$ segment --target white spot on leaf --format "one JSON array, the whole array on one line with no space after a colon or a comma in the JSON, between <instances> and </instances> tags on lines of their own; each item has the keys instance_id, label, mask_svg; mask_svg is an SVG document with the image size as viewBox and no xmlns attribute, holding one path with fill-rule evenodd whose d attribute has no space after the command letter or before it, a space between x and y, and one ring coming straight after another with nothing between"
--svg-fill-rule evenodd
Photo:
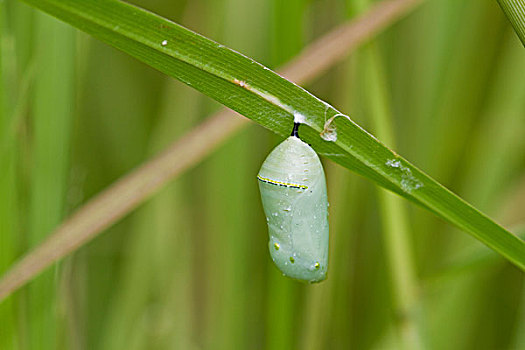
<instances>
[{"instance_id":1,"label":"white spot on leaf","mask_svg":"<svg viewBox=\"0 0 525 350\"><path fill-rule=\"evenodd\" d=\"M409 193L423 186L423 185L412 173L411 169L402 165L401 161L398 159L390 159L384 164L396 170L401 173L401 180L400 184L403 191Z\"/></svg>"},{"instance_id":2,"label":"white spot on leaf","mask_svg":"<svg viewBox=\"0 0 525 350\"><path fill-rule=\"evenodd\" d=\"M301 124L305 123L306 119L304 115L298 112L295 112L294 115L294 121L295 123L299 123Z\"/></svg>"},{"instance_id":3,"label":"white spot on leaf","mask_svg":"<svg viewBox=\"0 0 525 350\"><path fill-rule=\"evenodd\" d=\"M347 118L349 121L350 119L348 116L341 113L338 113L333 116L330 119L326 120L323 131L320 133L320 137L326 141L333 142L337 141L337 132L335 124L332 122L334 121L336 117L341 116Z\"/></svg>"}]
</instances>

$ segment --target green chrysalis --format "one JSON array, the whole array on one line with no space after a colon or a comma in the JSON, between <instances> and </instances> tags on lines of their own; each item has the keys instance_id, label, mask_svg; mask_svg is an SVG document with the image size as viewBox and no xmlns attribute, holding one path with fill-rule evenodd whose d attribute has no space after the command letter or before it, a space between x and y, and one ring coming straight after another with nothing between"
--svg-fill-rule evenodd
<instances>
[{"instance_id":1,"label":"green chrysalis","mask_svg":"<svg viewBox=\"0 0 525 350\"><path fill-rule=\"evenodd\" d=\"M269 248L272 259L283 274L292 278L312 283L325 280L327 271L329 234L328 217L328 207L325 175L319 158L315 151L298 137L297 130L300 123L294 123L294 129L291 136L286 139L271 152L262 165L258 175L259 184L263 206L267 219L269 231Z\"/></svg>"}]
</instances>

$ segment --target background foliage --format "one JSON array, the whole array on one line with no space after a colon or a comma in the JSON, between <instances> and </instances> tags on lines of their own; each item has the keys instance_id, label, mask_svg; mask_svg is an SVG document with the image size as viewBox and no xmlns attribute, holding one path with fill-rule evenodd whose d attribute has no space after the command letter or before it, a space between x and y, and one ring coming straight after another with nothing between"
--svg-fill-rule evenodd
<instances>
[{"instance_id":1,"label":"background foliage","mask_svg":"<svg viewBox=\"0 0 525 350\"><path fill-rule=\"evenodd\" d=\"M384 233L386 218L374 185L326 160L330 202L331 252L329 279L320 285L302 285L282 277L268 258L266 229L255 177L263 158L280 139L254 124L229 140L208 159L169 185L140 209L0 305L0 349L224 348L353 348L357 349L407 347L416 344L399 340L407 323L416 326L418 338L426 347L440 349L518 348L525 343L525 296L522 272L490 255L473 240L405 201L398 204L408 211L408 254L414 256L415 292L408 314L399 314ZM0 272L31 247L79 205L191 128L219 107L217 103L117 51L16 1L3 1L1 5L2 52L0 190ZM380 95L386 99L399 153L454 191L507 226L522 222L525 197L524 146L525 117L525 51L495 2L432 0L306 88L349 113L356 122L372 130ZM251 1L232 0L156 1L135 2L275 68L297 54L304 45L363 10L367 2L335 0Z\"/></svg>"}]
</instances>

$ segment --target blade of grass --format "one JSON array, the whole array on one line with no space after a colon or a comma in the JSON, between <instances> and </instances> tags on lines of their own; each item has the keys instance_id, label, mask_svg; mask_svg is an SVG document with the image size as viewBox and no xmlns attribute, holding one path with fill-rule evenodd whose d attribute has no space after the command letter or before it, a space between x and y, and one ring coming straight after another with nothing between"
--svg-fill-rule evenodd
<instances>
[{"instance_id":1,"label":"blade of grass","mask_svg":"<svg viewBox=\"0 0 525 350\"><path fill-rule=\"evenodd\" d=\"M523 45L525 46L525 2L521 0L497 0L502 9L505 14L511 23L516 33L520 39Z\"/></svg>"},{"instance_id":2,"label":"blade of grass","mask_svg":"<svg viewBox=\"0 0 525 350\"><path fill-rule=\"evenodd\" d=\"M233 117L235 113L224 109L174 143L158 156L122 178L113 185L91 200L57 228L49 238L24 258L4 276L0 283L0 300L14 291L52 263L80 247L135 208L168 181L197 163L206 156L230 135L246 125L246 120ZM325 69L339 60L382 28L405 14L415 7L413 1L397 2L398 7L393 7L387 2L387 7L379 6L361 17L338 28L316 42L282 70L282 74L300 83L319 75ZM317 61L314 57L325 57Z\"/></svg>"},{"instance_id":3,"label":"blade of grass","mask_svg":"<svg viewBox=\"0 0 525 350\"><path fill-rule=\"evenodd\" d=\"M69 131L72 118L74 59L74 30L46 14L39 13L37 17L37 47L38 71L35 87L35 93L33 123L34 127L34 151L32 175L29 243L34 246L41 242L60 221L63 214L68 170ZM49 271L29 285L28 296L28 320L30 327L29 348L55 349L57 345L56 293L56 283L54 271Z\"/></svg>"},{"instance_id":4,"label":"blade of grass","mask_svg":"<svg viewBox=\"0 0 525 350\"><path fill-rule=\"evenodd\" d=\"M16 145L13 138L6 138L10 133L13 118L12 107L12 94L8 94L8 87L15 84L9 84L8 76L9 68L6 61L14 62L11 35L8 30L5 2L0 2L0 133L1 137L0 150L0 191L2 198L0 202L0 272L4 272L14 260L16 256L17 237L16 232L17 212L16 208L18 201L16 187L16 180L15 159ZM16 317L15 298L11 297L0 305L0 349L16 349L19 345L17 341Z\"/></svg>"},{"instance_id":5,"label":"blade of grass","mask_svg":"<svg viewBox=\"0 0 525 350\"><path fill-rule=\"evenodd\" d=\"M510 349L521 349L525 348L525 280L522 280L522 286L521 299L519 305L518 304L519 309L518 318L515 323L516 325L516 329L514 332L514 337L511 344Z\"/></svg>"}]
</instances>

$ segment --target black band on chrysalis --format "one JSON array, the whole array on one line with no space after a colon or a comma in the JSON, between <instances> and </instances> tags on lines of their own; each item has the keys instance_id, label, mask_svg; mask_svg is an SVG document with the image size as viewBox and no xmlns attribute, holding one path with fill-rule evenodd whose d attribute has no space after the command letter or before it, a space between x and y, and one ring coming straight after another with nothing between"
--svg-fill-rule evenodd
<instances>
[{"instance_id":1,"label":"black band on chrysalis","mask_svg":"<svg viewBox=\"0 0 525 350\"><path fill-rule=\"evenodd\" d=\"M298 129L300 125L300 123L294 122L293 129L291 135L291 136L295 136L295 137L299 138L298 131Z\"/></svg>"}]
</instances>

